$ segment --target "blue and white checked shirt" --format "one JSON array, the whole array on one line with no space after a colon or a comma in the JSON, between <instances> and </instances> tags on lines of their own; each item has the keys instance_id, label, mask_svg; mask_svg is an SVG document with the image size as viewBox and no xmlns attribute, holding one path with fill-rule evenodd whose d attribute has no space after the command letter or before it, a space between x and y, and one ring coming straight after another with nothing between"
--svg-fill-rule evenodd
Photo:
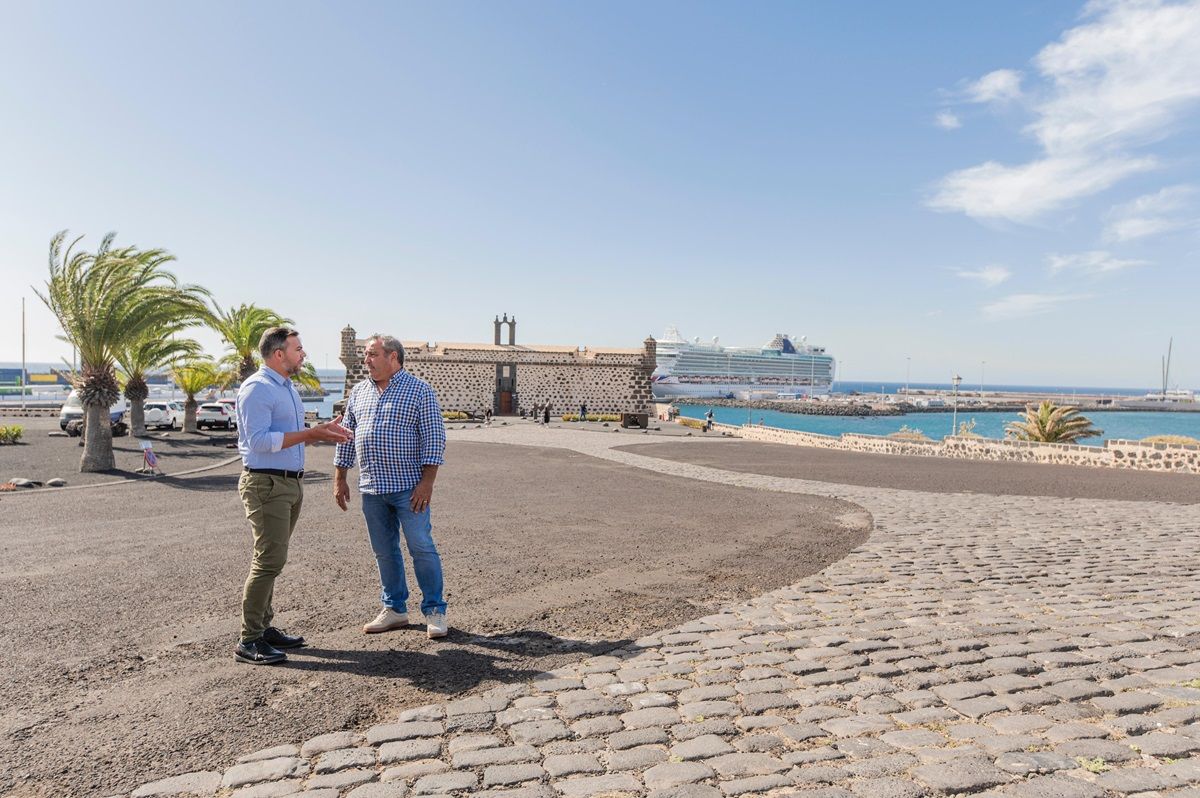
<instances>
[{"instance_id":1,"label":"blue and white checked shirt","mask_svg":"<svg viewBox=\"0 0 1200 798\"><path fill-rule=\"evenodd\" d=\"M394 375L381 393L371 378L361 381L352 389L344 411L343 426L354 431L354 441L337 445L334 464L340 468L349 468L358 463L360 492L376 495L409 491L420 481L424 465L442 465L446 439L444 423L435 393L427 383L402 369Z\"/></svg>"},{"instance_id":2,"label":"blue and white checked shirt","mask_svg":"<svg viewBox=\"0 0 1200 798\"><path fill-rule=\"evenodd\" d=\"M298 471L304 468L305 455L303 443L282 449L284 433L304 430L304 411L302 401L291 380L264 366L245 380L239 390L236 409L239 435L238 448L246 467Z\"/></svg>"}]
</instances>

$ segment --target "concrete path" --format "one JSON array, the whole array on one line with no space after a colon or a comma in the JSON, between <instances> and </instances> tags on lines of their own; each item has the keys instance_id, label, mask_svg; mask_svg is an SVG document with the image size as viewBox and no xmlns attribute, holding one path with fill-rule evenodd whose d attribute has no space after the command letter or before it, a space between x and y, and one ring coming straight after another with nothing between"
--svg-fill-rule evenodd
<instances>
[{"instance_id":1,"label":"concrete path","mask_svg":"<svg viewBox=\"0 0 1200 798\"><path fill-rule=\"evenodd\" d=\"M1053 798L1132 795L1200 798L1200 507L1159 503L942 494L840 485L725 471L612 450L652 437L517 426L452 432L454 438L564 448L640 468L754 489L832 496L858 503L873 515L876 528L867 544L815 577L542 677L458 701L405 711L393 723L273 746L222 770L182 775L139 787L131 796L200 795L390 798L449 794L558 798L627 795L673 798L745 795L888 798L967 794Z\"/></svg>"}]
</instances>

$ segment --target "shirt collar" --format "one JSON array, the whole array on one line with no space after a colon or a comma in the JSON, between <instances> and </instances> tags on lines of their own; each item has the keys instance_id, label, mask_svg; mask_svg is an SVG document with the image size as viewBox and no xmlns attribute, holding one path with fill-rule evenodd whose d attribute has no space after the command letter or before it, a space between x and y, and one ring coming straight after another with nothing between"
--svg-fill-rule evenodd
<instances>
[{"instance_id":1,"label":"shirt collar","mask_svg":"<svg viewBox=\"0 0 1200 798\"><path fill-rule=\"evenodd\" d=\"M385 392L395 385L402 376L406 374L405 370L402 368L394 374L389 380L388 384L384 387L383 391L379 391L377 385L371 380L372 384L375 388L377 393L381 394Z\"/></svg>"},{"instance_id":2,"label":"shirt collar","mask_svg":"<svg viewBox=\"0 0 1200 798\"><path fill-rule=\"evenodd\" d=\"M287 384L288 379L272 369L264 365L265 366L260 367L260 373L264 374L271 380L278 385L282 386Z\"/></svg>"}]
</instances>

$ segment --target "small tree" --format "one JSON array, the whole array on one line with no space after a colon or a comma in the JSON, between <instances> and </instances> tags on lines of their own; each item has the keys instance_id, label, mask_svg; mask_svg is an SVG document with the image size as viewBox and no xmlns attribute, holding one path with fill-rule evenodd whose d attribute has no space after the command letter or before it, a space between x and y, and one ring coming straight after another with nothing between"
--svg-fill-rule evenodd
<instances>
[{"instance_id":1,"label":"small tree","mask_svg":"<svg viewBox=\"0 0 1200 798\"><path fill-rule=\"evenodd\" d=\"M1079 413L1078 408L1071 406L1058 406L1049 400L1044 400L1037 408L1028 405L1022 418L1006 425L1006 435L1017 440L1060 443L1074 443L1082 439L1103 436L1103 431L1095 427L1089 419Z\"/></svg>"},{"instance_id":2,"label":"small tree","mask_svg":"<svg viewBox=\"0 0 1200 798\"><path fill-rule=\"evenodd\" d=\"M195 359L176 365L172 370L172 378L186 396L184 432L199 433L196 425L198 404L194 396L207 388L218 383L218 371L215 363L210 358Z\"/></svg>"}]
</instances>

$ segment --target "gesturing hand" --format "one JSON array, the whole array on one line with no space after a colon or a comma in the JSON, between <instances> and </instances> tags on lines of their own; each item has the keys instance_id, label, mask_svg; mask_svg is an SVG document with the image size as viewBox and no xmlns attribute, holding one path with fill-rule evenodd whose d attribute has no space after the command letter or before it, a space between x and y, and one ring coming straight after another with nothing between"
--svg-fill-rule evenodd
<instances>
[{"instance_id":1,"label":"gesturing hand","mask_svg":"<svg viewBox=\"0 0 1200 798\"><path fill-rule=\"evenodd\" d=\"M319 424L310 429L310 436L313 441L339 444L351 441L353 437L353 432L340 425L342 417L340 415L331 421Z\"/></svg>"}]
</instances>

